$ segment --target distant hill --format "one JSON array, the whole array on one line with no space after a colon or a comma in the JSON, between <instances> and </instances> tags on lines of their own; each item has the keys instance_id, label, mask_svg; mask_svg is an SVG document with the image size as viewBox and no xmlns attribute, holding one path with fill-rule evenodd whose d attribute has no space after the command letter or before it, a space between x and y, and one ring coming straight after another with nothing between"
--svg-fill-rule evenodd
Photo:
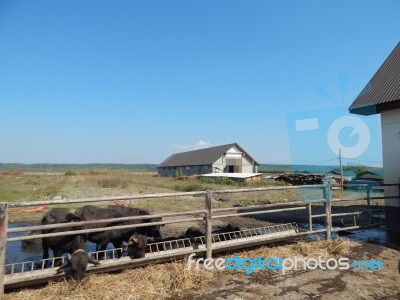
<instances>
[{"instance_id":1,"label":"distant hill","mask_svg":"<svg viewBox=\"0 0 400 300\"><path fill-rule=\"evenodd\" d=\"M70 170L109 170L119 170L142 171L157 171L157 164L102 164L98 163L84 164L52 164L48 163L32 164L5 163L0 163L0 171L6 172L9 171L16 171L27 172L32 171L55 172L60 172Z\"/></svg>"},{"instance_id":2,"label":"distant hill","mask_svg":"<svg viewBox=\"0 0 400 300\"><path fill-rule=\"evenodd\" d=\"M62 172L70 170L122 170L152 172L156 172L158 164L103 164L99 163L83 164L53 164L49 163L31 164L5 163L0 163L0 172L13 172L17 171L22 172L32 172L36 171L43 172ZM260 164L259 169L258 167L259 172L272 173L311 173L316 174L327 173L335 169L338 170L339 166L302 165L270 164ZM382 168L370 167L366 167L373 172L375 171L382 172Z\"/></svg>"}]
</instances>

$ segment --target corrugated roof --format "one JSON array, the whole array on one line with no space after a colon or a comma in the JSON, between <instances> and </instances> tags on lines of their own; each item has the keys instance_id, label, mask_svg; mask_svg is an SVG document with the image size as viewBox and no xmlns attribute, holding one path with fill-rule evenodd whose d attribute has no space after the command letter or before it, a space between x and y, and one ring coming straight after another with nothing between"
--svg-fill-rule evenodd
<instances>
[{"instance_id":1,"label":"corrugated roof","mask_svg":"<svg viewBox=\"0 0 400 300\"><path fill-rule=\"evenodd\" d=\"M378 113L385 110L392 109L400 107L400 42L397 45L388 57L355 100L348 110L352 113L364 115L370 115Z\"/></svg>"},{"instance_id":2,"label":"corrugated roof","mask_svg":"<svg viewBox=\"0 0 400 300\"><path fill-rule=\"evenodd\" d=\"M213 163L229 150L233 147L237 147L241 151L246 154L246 155L250 160L254 160L251 156L246 153L236 142L231 144L223 145L219 146L196 150L174 154L161 163L158 167L172 167L185 166L206 165L210 165ZM254 161L257 166L259 164L255 161Z\"/></svg>"}]
</instances>

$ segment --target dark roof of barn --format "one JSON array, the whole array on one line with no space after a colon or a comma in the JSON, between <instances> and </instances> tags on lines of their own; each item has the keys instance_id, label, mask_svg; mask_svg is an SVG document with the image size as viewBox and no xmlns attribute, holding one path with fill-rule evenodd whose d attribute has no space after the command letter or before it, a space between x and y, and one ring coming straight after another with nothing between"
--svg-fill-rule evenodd
<instances>
[{"instance_id":1,"label":"dark roof of barn","mask_svg":"<svg viewBox=\"0 0 400 300\"><path fill-rule=\"evenodd\" d=\"M400 108L400 42L397 45L385 61L368 83L349 108L349 112L362 115L370 115L379 113L383 111L398 108Z\"/></svg>"},{"instance_id":2,"label":"dark roof of barn","mask_svg":"<svg viewBox=\"0 0 400 300\"><path fill-rule=\"evenodd\" d=\"M257 165L259 164L246 152L236 143L224 145L196 150L186 152L178 153L172 155L161 163L158 167L173 167L186 166L207 165L211 165L223 155L230 149L235 146L241 151L251 160Z\"/></svg>"}]
</instances>

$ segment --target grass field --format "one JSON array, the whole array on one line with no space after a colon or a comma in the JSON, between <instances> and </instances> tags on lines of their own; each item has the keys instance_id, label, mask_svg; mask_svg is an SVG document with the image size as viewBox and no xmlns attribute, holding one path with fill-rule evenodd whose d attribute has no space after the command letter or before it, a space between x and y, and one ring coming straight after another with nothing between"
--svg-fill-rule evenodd
<instances>
[{"instance_id":1,"label":"grass field","mask_svg":"<svg viewBox=\"0 0 400 300\"><path fill-rule=\"evenodd\" d=\"M124 170L66 170L68 171L55 173L43 172L0 172L0 202L11 202L62 199L73 199L144 194L172 192L182 192L263 187L284 186L281 182L265 181L246 183L223 179L216 180L193 178L187 178L183 180L167 177L159 177L153 172L135 172ZM242 206L301 200L319 199L323 198L322 190L299 189L301 190L283 190L263 192L253 192L229 194L214 194L213 208L221 207ZM180 197L129 201L129 203L139 207L147 209L151 212L173 212L200 209L204 209L204 197L184 196ZM15 208L11 210L10 221L38 221L43 213L31 213L24 208ZM364 193L357 191L352 192L335 190L332 196L336 198L349 197L357 198L365 197ZM82 204L67 205L73 210ZM114 204L112 202L107 202L102 205Z\"/></svg>"},{"instance_id":2,"label":"grass field","mask_svg":"<svg viewBox=\"0 0 400 300\"><path fill-rule=\"evenodd\" d=\"M280 183L268 182L262 182L247 184L224 180L213 181L194 178L188 178L184 180L178 180L174 178L158 177L156 173L148 172L133 172L121 170L112 171L108 170L69 170L62 173L30 172L26 173L18 172L6 172L0 173L0 202L11 202L66 199L73 199L131 195L173 192L182 192L251 187L281 185ZM179 197L136 201L135 206L147 209L151 212L166 212L199 209L204 209L204 197ZM10 221L38 221L43 213L34 213L24 212L27 208L16 208L11 210ZM243 201L241 197L235 196L233 204ZM78 208L81 204L68 205L70 209ZM107 202L103 205L114 204Z\"/></svg>"}]
</instances>

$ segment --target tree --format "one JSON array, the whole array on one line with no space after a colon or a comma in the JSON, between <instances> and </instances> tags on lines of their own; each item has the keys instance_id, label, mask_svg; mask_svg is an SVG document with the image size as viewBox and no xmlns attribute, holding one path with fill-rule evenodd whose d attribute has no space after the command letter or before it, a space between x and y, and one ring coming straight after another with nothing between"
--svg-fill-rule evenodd
<instances>
[{"instance_id":1,"label":"tree","mask_svg":"<svg viewBox=\"0 0 400 300\"><path fill-rule=\"evenodd\" d=\"M356 174L357 175L361 174L367 171L369 171L369 167L363 165L359 165L351 164L351 163L343 167L343 171L350 171Z\"/></svg>"}]
</instances>

